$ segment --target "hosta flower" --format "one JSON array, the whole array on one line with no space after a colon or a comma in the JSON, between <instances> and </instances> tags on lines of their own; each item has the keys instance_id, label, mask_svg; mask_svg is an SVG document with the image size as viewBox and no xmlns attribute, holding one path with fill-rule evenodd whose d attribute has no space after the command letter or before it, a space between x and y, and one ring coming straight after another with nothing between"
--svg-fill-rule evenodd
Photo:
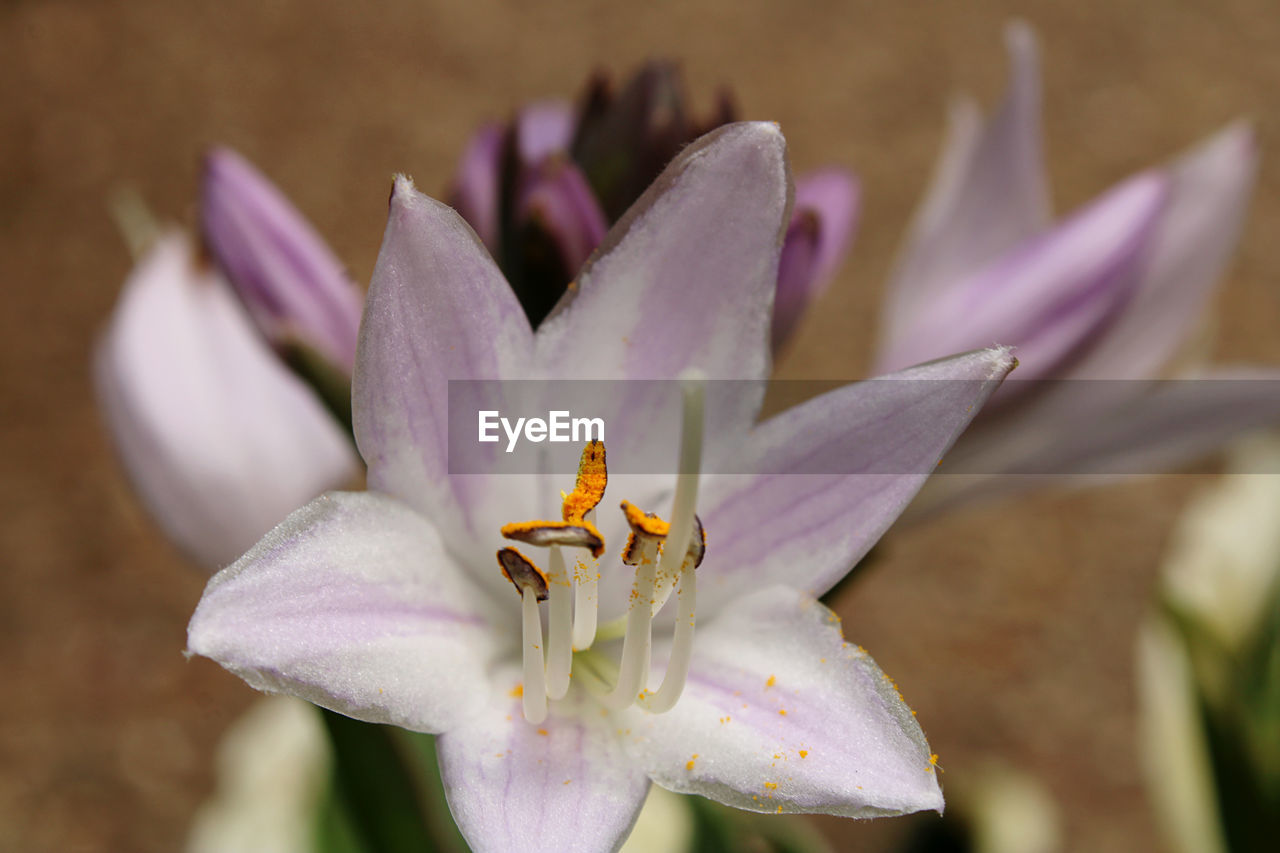
<instances>
[{"instance_id":1,"label":"hosta flower","mask_svg":"<svg viewBox=\"0 0 1280 853\"><path fill-rule=\"evenodd\" d=\"M1241 431L1280 419L1280 397L1269 382L1144 383L1163 376L1200 319L1238 237L1256 168L1257 154L1249 127L1234 124L1171 163L1136 175L1060 221L1052 221L1041 150L1039 61L1030 29L1016 24L1007 33L1013 76L1000 108L987 120L969 98L957 102L933 183L917 215L889 288L878 358L880 371L1001 340L1017 346L1020 381L1009 382L951 456L945 469L987 475L1013 472L1050 474L1155 470L1212 448ZM1007 477L969 481L944 477L939 484L956 489L1009 487L1020 480ZM1206 379L1275 378L1272 372L1214 370L1185 375ZM1034 382L1041 379L1126 380L1114 382Z\"/></svg>"},{"instance_id":2,"label":"hosta flower","mask_svg":"<svg viewBox=\"0 0 1280 853\"><path fill-rule=\"evenodd\" d=\"M398 180L360 331L353 402L357 440L369 467L370 492L329 494L298 511L209 584L189 627L189 650L212 658L259 689L293 694L360 719L437 733L440 767L454 817L476 850L614 850L628 831L651 781L749 810L867 817L942 807L928 744L895 688L861 649L844 642L835 617L815 600L863 556L916 493L934 465L1013 365L1007 348L982 350L902 371L897 380L844 387L757 425L758 384L727 398L712 387L716 380L764 380L769 368L768 338L782 237L789 223L790 188L782 136L770 123L725 126L685 149L605 240L567 297L536 331L480 240L455 212ZM612 476L645 448L652 406L631 383L599 398L608 446L586 445L578 478L453 471L446 441L450 379L670 379L688 377L676 475ZM733 436L736 474L699 476L704 437Z\"/></svg>"},{"instance_id":3,"label":"hosta flower","mask_svg":"<svg viewBox=\"0 0 1280 853\"><path fill-rule=\"evenodd\" d=\"M227 565L289 512L328 489L343 485L357 473L360 464L348 437L312 392L285 367L262 339L227 284L214 272L200 265L187 238L175 231L158 239L130 275L107 330L95 352L94 379L106 421L140 498L172 540L196 562L211 570Z\"/></svg>"},{"instance_id":4,"label":"hosta flower","mask_svg":"<svg viewBox=\"0 0 1280 853\"><path fill-rule=\"evenodd\" d=\"M576 109L564 101L542 101L523 106L509 125L489 124L476 133L463 155L448 199L478 233L508 279L535 326L543 320L611 224L615 223L683 147L710 129L734 120L735 109L727 93L720 94L714 114L704 121L689 116L681 75L672 63L650 61L617 93L606 75L592 78ZM829 167L798 177L794 205L778 275L772 337L775 350L787 343L806 308L829 285L854 237L859 204L858 182L844 169Z\"/></svg>"}]
</instances>

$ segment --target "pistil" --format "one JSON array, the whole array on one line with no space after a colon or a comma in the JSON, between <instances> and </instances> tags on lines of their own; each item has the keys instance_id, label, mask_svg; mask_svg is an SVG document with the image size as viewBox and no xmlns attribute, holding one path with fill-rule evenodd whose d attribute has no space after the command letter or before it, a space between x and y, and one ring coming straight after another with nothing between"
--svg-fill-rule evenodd
<instances>
[{"instance_id":1,"label":"pistil","mask_svg":"<svg viewBox=\"0 0 1280 853\"><path fill-rule=\"evenodd\" d=\"M694 542L695 513L701 458L704 412L704 388L700 376L684 379L682 390L683 412L678 474L670 524L661 549L661 557L656 567L647 549L653 546L648 538L659 532L656 527L637 524L627 551L638 541L641 552L633 589L617 683L613 691L600 698L609 708L624 708L638 700L652 711L669 710L683 691L692 649L695 597L695 569L703 553L701 529ZM660 604L655 586L655 578L673 579L679 576L680 609L671 657L659 693L649 700L644 684L647 680L652 646L652 617Z\"/></svg>"}]
</instances>

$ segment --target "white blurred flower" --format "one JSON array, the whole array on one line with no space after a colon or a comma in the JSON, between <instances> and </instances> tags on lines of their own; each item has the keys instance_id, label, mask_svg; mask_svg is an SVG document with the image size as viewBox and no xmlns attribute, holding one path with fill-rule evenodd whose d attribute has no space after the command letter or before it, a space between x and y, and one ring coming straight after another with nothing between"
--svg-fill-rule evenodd
<instances>
[{"instance_id":1,"label":"white blurred flower","mask_svg":"<svg viewBox=\"0 0 1280 853\"><path fill-rule=\"evenodd\" d=\"M1199 496L1185 511L1174 533L1165 566L1163 592L1170 604L1208 629L1228 650L1234 650L1254 632L1268 605L1280 565L1280 477L1266 475L1280 473L1280 436L1269 435L1243 442L1231 452L1228 475L1215 487Z\"/></svg>"},{"instance_id":2,"label":"white blurred flower","mask_svg":"<svg viewBox=\"0 0 1280 853\"><path fill-rule=\"evenodd\" d=\"M620 849L618 853L650 853L657 850L666 853L685 853L691 850L695 830L692 812L683 795L675 794L655 785L651 787L631 834Z\"/></svg>"},{"instance_id":3,"label":"white blurred flower","mask_svg":"<svg viewBox=\"0 0 1280 853\"><path fill-rule=\"evenodd\" d=\"M258 701L224 736L217 753L217 785L214 796L203 805L196 815L186 846L186 853L310 853L313 849L316 810L329 775L331 756L323 726L313 705L290 697L270 696Z\"/></svg>"}]
</instances>

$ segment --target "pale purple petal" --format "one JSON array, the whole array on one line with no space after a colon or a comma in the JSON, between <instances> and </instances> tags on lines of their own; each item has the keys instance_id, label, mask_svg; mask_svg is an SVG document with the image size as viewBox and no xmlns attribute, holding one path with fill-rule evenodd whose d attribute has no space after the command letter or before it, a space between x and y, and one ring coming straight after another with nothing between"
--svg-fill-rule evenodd
<instances>
[{"instance_id":1,"label":"pale purple petal","mask_svg":"<svg viewBox=\"0 0 1280 853\"><path fill-rule=\"evenodd\" d=\"M1280 371L1244 367L1215 369L1192 378L1151 381L1081 381L1071 383L1077 407L1074 411L1033 412L1033 417L1008 418L976 429L962 439L925 496L922 512L940 509L960 501L1017 492L1048 484L1069 486L1094 484L1104 479L1166 472L1214 451L1248 432L1280 425Z\"/></svg>"},{"instance_id":2,"label":"pale purple petal","mask_svg":"<svg viewBox=\"0 0 1280 853\"><path fill-rule=\"evenodd\" d=\"M816 596L823 594L865 555L905 508L951 446L1014 365L1009 348L993 348L927 364L875 380L846 386L797 406L761 424L730 462L712 461L710 471L731 464L757 475L704 475L699 511L708 539L707 557L698 571L700 612L711 613L745 589L782 582Z\"/></svg>"},{"instance_id":3,"label":"pale purple petal","mask_svg":"<svg viewBox=\"0 0 1280 853\"><path fill-rule=\"evenodd\" d=\"M452 205L472 227L492 254L499 250L501 162L503 147L504 129L500 124L492 123L484 126L473 136L462 156L450 195Z\"/></svg>"},{"instance_id":4,"label":"pale purple petal","mask_svg":"<svg viewBox=\"0 0 1280 853\"><path fill-rule=\"evenodd\" d=\"M595 701L576 690L552 706L549 718L539 725L526 723L515 690L519 675L510 670L497 679L498 693L490 706L474 715L466 724L443 735L438 742L441 772L452 815L470 846L479 853L514 851L521 853L617 850L630 832L648 789L647 777L623 752L612 721Z\"/></svg>"},{"instance_id":5,"label":"pale purple petal","mask_svg":"<svg viewBox=\"0 0 1280 853\"><path fill-rule=\"evenodd\" d=\"M793 213L780 258L772 328L772 345L775 352L790 338L809 304L826 289L852 243L857 223L860 193L857 179L844 169L827 168L801 176L796 182Z\"/></svg>"},{"instance_id":6,"label":"pale purple petal","mask_svg":"<svg viewBox=\"0 0 1280 853\"><path fill-rule=\"evenodd\" d=\"M515 125L516 155L520 164L524 166L536 165L546 157L557 154L567 154L574 130L575 118L573 107L567 102L559 100L546 100L529 104L522 108L516 116Z\"/></svg>"},{"instance_id":7,"label":"pale purple petal","mask_svg":"<svg viewBox=\"0 0 1280 853\"><path fill-rule=\"evenodd\" d=\"M1170 199L1157 227L1150 258L1131 306L1072 374L1079 378L1124 379L1156 376L1204 317L1212 289L1219 281L1238 241L1258 166L1258 152L1251 127L1243 122L1231 125L1174 162L1169 168L1171 184Z\"/></svg>"},{"instance_id":8,"label":"pale purple petal","mask_svg":"<svg viewBox=\"0 0 1280 853\"><path fill-rule=\"evenodd\" d=\"M804 174L796 179L793 217L801 211L810 210L816 214L822 227L816 271L823 283L816 285L820 290L836 271L852 244L858 222L861 196L860 185L856 177L844 168L828 167Z\"/></svg>"},{"instance_id":9,"label":"pale purple petal","mask_svg":"<svg viewBox=\"0 0 1280 853\"><path fill-rule=\"evenodd\" d=\"M290 694L358 719L428 732L449 730L472 718L489 694L495 617L449 556L435 528L410 508L383 494L365 493L329 493L294 513L238 561L211 579L188 628L188 652L211 658L261 691Z\"/></svg>"},{"instance_id":10,"label":"pale purple petal","mask_svg":"<svg viewBox=\"0 0 1280 853\"><path fill-rule=\"evenodd\" d=\"M516 224L532 223L554 242L565 270L574 275L604 238L608 225L598 202L580 169L569 160L559 157L548 157L526 174L516 212Z\"/></svg>"},{"instance_id":11,"label":"pale purple petal","mask_svg":"<svg viewBox=\"0 0 1280 853\"><path fill-rule=\"evenodd\" d=\"M397 178L392 196L388 224L368 296L353 384L354 427L358 445L369 467L369 487L397 496L431 519L456 544L474 543L479 530L489 535L502 522L474 518L472 512L493 503L484 499L491 485L484 478L451 474L448 455L449 380L521 378L531 361L532 333L524 313L510 287L470 227L452 209L417 192L406 178ZM463 470L483 470L479 461ZM496 402L478 408L503 408Z\"/></svg>"},{"instance_id":12,"label":"pale purple petal","mask_svg":"<svg viewBox=\"0 0 1280 853\"><path fill-rule=\"evenodd\" d=\"M952 112L950 133L939 160L931 187L915 218L888 289L884 326L889 338L898 338L900 329L958 277L970 274L1045 229L1050 219L1049 191L1042 159L1040 74L1035 36L1026 24L1019 22L1009 26L1005 36L1011 64L1010 80L1001 107L986 124L972 101L959 101Z\"/></svg>"},{"instance_id":13,"label":"pale purple petal","mask_svg":"<svg viewBox=\"0 0 1280 853\"><path fill-rule=\"evenodd\" d=\"M816 280L821 227L817 215L811 210L796 210L787 231L780 256L777 286L771 330L771 347L775 356L793 335L813 296L810 287Z\"/></svg>"},{"instance_id":14,"label":"pale purple petal","mask_svg":"<svg viewBox=\"0 0 1280 853\"><path fill-rule=\"evenodd\" d=\"M843 641L836 615L811 598L786 587L773 586L746 595L698 632L687 688L675 707L667 714L630 713L625 744L656 784L676 792L702 795L737 808L767 813L822 813L853 817L874 817L943 808L943 800L925 736L894 685L861 648Z\"/></svg>"},{"instance_id":15,"label":"pale purple petal","mask_svg":"<svg viewBox=\"0 0 1280 853\"><path fill-rule=\"evenodd\" d=\"M724 126L687 147L611 231L572 289L537 331L537 361L544 374L560 378L674 379L688 368L699 368L711 379L764 379L769 369L768 337L780 246L788 219L790 186L783 136L772 123L743 123ZM610 451L625 449L630 441L620 430L642 435L649 416L660 409L642 394L629 392L601 402L601 415L613 430ZM724 424L709 418L708 432L752 422L761 397L755 390L741 394Z\"/></svg>"},{"instance_id":16,"label":"pale purple petal","mask_svg":"<svg viewBox=\"0 0 1280 853\"><path fill-rule=\"evenodd\" d=\"M1168 198L1168 183L1160 173L1144 173L1123 183L1042 236L973 275L958 279L898 330L899 337L888 340L878 362L877 373L897 369L951 352L963 351L1001 341L1017 345L1020 381L1058 375L1067 357L1080 352L1115 322L1131 300L1149 255L1153 233Z\"/></svg>"},{"instance_id":17,"label":"pale purple petal","mask_svg":"<svg viewBox=\"0 0 1280 853\"><path fill-rule=\"evenodd\" d=\"M169 537L201 566L213 570L229 563L296 507L358 475L360 463L344 431L313 393L282 365L255 329L226 283L209 271L198 268L188 239L174 232L161 238L130 275L109 327L95 353L94 377L106 420L141 499Z\"/></svg>"},{"instance_id":18,"label":"pale purple petal","mask_svg":"<svg viewBox=\"0 0 1280 853\"><path fill-rule=\"evenodd\" d=\"M363 296L348 276L345 269L313 227L276 187L247 161L229 149L216 147L206 156L201 211L204 240L268 339L278 346L302 343L324 355L330 363L349 374L353 367Z\"/></svg>"}]
</instances>

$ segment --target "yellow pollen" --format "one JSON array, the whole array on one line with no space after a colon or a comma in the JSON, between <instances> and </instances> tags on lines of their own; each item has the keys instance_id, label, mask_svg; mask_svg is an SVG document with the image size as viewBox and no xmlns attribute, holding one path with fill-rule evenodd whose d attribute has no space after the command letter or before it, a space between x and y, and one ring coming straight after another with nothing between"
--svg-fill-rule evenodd
<instances>
[{"instance_id":1,"label":"yellow pollen","mask_svg":"<svg viewBox=\"0 0 1280 853\"><path fill-rule=\"evenodd\" d=\"M694 753L691 758L686 764L686 770L691 771L695 768L696 760L700 754Z\"/></svg>"},{"instance_id":2,"label":"yellow pollen","mask_svg":"<svg viewBox=\"0 0 1280 853\"><path fill-rule=\"evenodd\" d=\"M592 522L584 520L574 522L546 520L531 520L533 521L513 522L501 526L500 533L504 538L520 541L530 541L530 537L541 531L575 531L579 534L585 532L591 541L590 548L593 556L599 558L604 552L603 538L598 529ZM585 540L582 544L587 547Z\"/></svg>"},{"instance_id":3,"label":"yellow pollen","mask_svg":"<svg viewBox=\"0 0 1280 853\"><path fill-rule=\"evenodd\" d=\"M514 686L509 693L510 696L514 698L518 698L523 696L523 683Z\"/></svg>"},{"instance_id":4,"label":"yellow pollen","mask_svg":"<svg viewBox=\"0 0 1280 853\"><path fill-rule=\"evenodd\" d=\"M808 753L808 750L799 750L799 755L802 759L807 757Z\"/></svg>"},{"instance_id":5,"label":"yellow pollen","mask_svg":"<svg viewBox=\"0 0 1280 853\"><path fill-rule=\"evenodd\" d=\"M574 524L583 524L586 513L595 508L603 498L607 482L606 452L602 441L592 441L587 443L582 452L574 490L563 498L562 515L564 521Z\"/></svg>"},{"instance_id":6,"label":"yellow pollen","mask_svg":"<svg viewBox=\"0 0 1280 853\"><path fill-rule=\"evenodd\" d=\"M775 686L776 682L776 675L770 675L766 682L766 687L771 687Z\"/></svg>"},{"instance_id":7,"label":"yellow pollen","mask_svg":"<svg viewBox=\"0 0 1280 853\"><path fill-rule=\"evenodd\" d=\"M779 709L779 712L778 710L779 715L783 716L787 715L787 711L784 709Z\"/></svg>"},{"instance_id":8,"label":"yellow pollen","mask_svg":"<svg viewBox=\"0 0 1280 853\"><path fill-rule=\"evenodd\" d=\"M629 525L634 531L638 531L655 538L664 538L669 534L670 524L653 514L646 513L628 501L622 501L621 506Z\"/></svg>"},{"instance_id":9,"label":"yellow pollen","mask_svg":"<svg viewBox=\"0 0 1280 853\"><path fill-rule=\"evenodd\" d=\"M774 782L765 782L764 787L770 790L776 790L778 787L778 783Z\"/></svg>"},{"instance_id":10,"label":"yellow pollen","mask_svg":"<svg viewBox=\"0 0 1280 853\"><path fill-rule=\"evenodd\" d=\"M548 736L549 733L547 729L543 728L538 728L537 733L541 736Z\"/></svg>"}]
</instances>

